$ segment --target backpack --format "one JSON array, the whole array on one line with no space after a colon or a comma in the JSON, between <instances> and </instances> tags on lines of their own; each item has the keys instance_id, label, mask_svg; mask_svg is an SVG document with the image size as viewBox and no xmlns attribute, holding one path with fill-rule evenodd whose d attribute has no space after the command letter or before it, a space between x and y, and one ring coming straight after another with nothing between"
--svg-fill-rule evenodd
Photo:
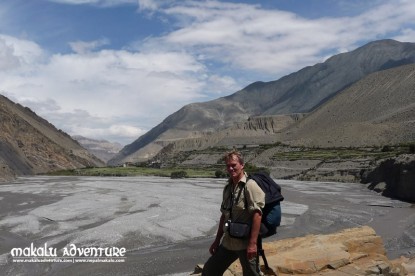
<instances>
[{"instance_id":1,"label":"backpack","mask_svg":"<svg viewBox=\"0 0 415 276\"><path fill-rule=\"evenodd\" d=\"M263 191L265 194L265 205L262 211L262 216L260 234L262 238L265 238L276 234L276 228L280 225L281 219L281 212L280 201L285 200L281 193L281 187L266 173L261 172L257 172L248 175L248 179L254 180Z\"/></svg>"},{"instance_id":2,"label":"backpack","mask_svg":"<svg viewBox=\"0 0 415 276\"><path fill-rule=\"evenodd\" d=\"M260 172L248 174L248 179L254 180L263 191L265 194L265 205L262 211L262 215L260 232L258 237L257 244L258 255L263 257L264 265L267 270L270 269L264 250L262 246L262 239L273 235L277 233L276 230L280 224L281 220L281 212L280 201L285 200L281 193L281 187L270 177L268 173Z\"/></svg>"}]
</instances>

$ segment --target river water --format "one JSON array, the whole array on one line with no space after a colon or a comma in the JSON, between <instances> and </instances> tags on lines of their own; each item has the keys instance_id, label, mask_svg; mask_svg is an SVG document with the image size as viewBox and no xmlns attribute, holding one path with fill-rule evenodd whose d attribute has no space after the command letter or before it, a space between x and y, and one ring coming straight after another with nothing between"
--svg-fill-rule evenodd
<instances>
[{"instance_id":1,"label":"river water","mask_svg":"<svg viewBox=\"0 0 415 276\"><path fill-rule=\"evenodd\" d=\"M191 271L195 264L204 262L208 256L207 250L217 227L222 190L225 183L224 179L173 179L156 177L65 177L38 176L19 178L11 183L0 184L0 270L9 275L58 275L62 273L72 275L88 273L92 275L159 275ZM396 257L402 254L415 254L415 210L411 204L385 198L357 183L309 182L278 180L282 187L285 199L282 203L283 217L278 236L269 239L292 237L309 234L329 233L345 228L366 225L373 227L384 240L389 256ZM71 246L79 248L106 247L124 248L127 252L123 263L100 263L76 264L51 262L47 263L14 263L10 253L13 248L28 248L31 244L56 248L62 256L62 250Z\"/></svg>"}]
</instances>

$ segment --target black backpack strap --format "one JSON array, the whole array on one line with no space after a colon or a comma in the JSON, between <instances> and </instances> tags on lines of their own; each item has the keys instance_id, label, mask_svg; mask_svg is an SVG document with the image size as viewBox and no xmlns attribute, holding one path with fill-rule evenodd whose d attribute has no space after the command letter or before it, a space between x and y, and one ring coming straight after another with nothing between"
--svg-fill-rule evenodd
<instances>
[{"instance_id":1,"label":"black backpack strap","mask_svg":"<svg viewBox=\"0 0 415 276\"><path fill-rule=\"evenodd\" d=\"M247 209L248 209L247 194L247 182L244 186L244 208ZM247 181L248 183L248 178Z\"/></svg>"},{"instance_id":2,"label":"black backpack strap","mask_svg":"<svg viewBox=\"0 0 415 276\"><path fill-rule=\"evenodd\" d=\"M232 212L234 201L234 194L231 190L231 201L230 216L231 221L232 219ZM238 195L236 199L236 202L239 202L240 197L243 189L244 191L246 187L246 185L244 185L244 187L240 189ZM245 198L245 208L246 206L246 196ZM245 193L244 195L246 195ZM239 183L238 184L239 186ZM231 188L232 190L232 187Z\"/></svg>"}]
</instances>

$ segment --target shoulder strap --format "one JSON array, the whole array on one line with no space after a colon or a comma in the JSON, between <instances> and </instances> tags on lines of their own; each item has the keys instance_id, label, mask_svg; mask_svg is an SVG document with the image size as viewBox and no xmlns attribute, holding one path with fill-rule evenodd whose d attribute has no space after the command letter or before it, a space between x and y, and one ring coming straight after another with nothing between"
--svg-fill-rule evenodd
<instances>
[{"instance_id":1,"label":"shoulder strap","mask_svg":"<svg viewBox=\"0 0 415 276\"><path fill-rule=\"evenodd\" d=\"M246 177L246 182L244 186L244 206L246 210L248 208L247 195L247 187L248 181L251 179L249 174L247 178Z\"/></svg>"},{"instance_id":2,"label":"shoulder strap","mask_svg":"<svg viewBox=\"0 0 415 276\"><path fill-rule=\"evenodd\" d=\"M234 201L234 194L231 190L231 201L230 216L231 221L232 219L232 212ZM246 185L244 185L244 187L240 189L238 195L236 199L236 202L239 202L240 197L243 189L244 191L246 187ZM246 196L245 199L246 201ZM239 186L239 183L238 184Z\"/></svg>"}]
</instances>

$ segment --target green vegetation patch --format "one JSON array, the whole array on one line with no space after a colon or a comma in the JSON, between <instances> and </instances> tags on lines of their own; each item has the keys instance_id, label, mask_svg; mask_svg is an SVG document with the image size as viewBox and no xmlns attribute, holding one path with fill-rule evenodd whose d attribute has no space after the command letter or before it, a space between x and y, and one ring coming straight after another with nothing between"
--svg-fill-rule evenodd
<instances>
[{"instance_id":1,"label":"green vegetation patch","mask_svg":"<svg viewBox=\"0 0 415 276\"><path fill-rule=\"evenodd\" d=\"M48 175L55 175L72 176L72 175L87 176L150 176L171 177L173 173L174 176L178 171L181 172L181 175L186 175L186 177L205 178L211 178L215 177L215 169L197 169L189 168L185 169L181 168L180 169L174 168L157 168L135 167L94 167L92 168L85 168L79 169L58 171L49 173Z\"/></svg>"},{"instance_id":2,"label":"green vegetation patch","mask_svg":"<svg viewBox=\"0 0 415 276\"><path fill-rule=\"evenodd\" d=\"M295 148L291 151L279 152L275 153L272 159L275 160L295 161L296 160L327 160L350 159L366 159L364 158L377 159L388 158L393 157L399 154L403 153L401 149L392 147L384 147L382 148L366 148L362 149L344 148L327 149L321 148L316 149L312 148Z\"/></svg>"}]
</instances>

